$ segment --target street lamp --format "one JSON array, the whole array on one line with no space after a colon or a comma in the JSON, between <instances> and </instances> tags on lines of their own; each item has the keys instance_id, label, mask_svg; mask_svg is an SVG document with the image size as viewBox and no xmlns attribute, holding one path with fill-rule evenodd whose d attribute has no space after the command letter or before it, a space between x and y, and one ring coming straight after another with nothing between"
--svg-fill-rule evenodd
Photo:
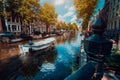
<instances>
[{"instance_id":1,"label":"street lamp","mask_svg":"<svg viewBox=\"0 0 120 80\"><path fill-rule=\"evenodd\" d=\"M93 33L91 37L90 37L85 40L84 47L85 51L87 54L88 61L94 61L98 63L96 71L96 75L95 80L101 80L101 79L103 76L103 64L106 57L110 55L112 46L112 42L104 37L103 33L104 33L106 27L100 18L98 17L92 24L91 26L92 30Z\"/></svg>"}]
</instances>

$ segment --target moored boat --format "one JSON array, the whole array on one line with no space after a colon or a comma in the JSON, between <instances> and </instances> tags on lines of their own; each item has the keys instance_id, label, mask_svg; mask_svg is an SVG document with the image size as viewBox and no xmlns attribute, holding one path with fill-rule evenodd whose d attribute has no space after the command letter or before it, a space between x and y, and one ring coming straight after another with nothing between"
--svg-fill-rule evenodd
<instances>
[{"instance_id":1,"label":"moored boat","mask_svg":"<svg viewBox=\"0 0 120 80\"><path fill-rule=\"evenodd\" d=\"M9 43L14 43L19 42L23 40L22 38L17 38L19 39L11 39Z\"/></svg>"},{"instance_id":2,"label":"moored boat","mask_svg":"<svg viewBox=\"0 0 120 80\"><path fill-rule=\"evenodd\" d=\"M41 51L49 49L55 46L55 38L53 37L49 38L47 38L39 41L37 42L31 42L31 41L27 43L24 45L19 45L20 53L20 54L24 54L24 55L28 53L41 52Z\"/></svg>"}]
</instances>

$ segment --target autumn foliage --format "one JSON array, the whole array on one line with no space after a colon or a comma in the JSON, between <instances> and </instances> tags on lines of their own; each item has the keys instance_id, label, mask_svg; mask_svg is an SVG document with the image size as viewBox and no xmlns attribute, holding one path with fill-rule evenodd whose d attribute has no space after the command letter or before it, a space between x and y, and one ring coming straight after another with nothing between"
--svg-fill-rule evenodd
<instances>
[{"instance_id":1,"label":"autumn foliage","mask_svg":"<svg viewBox=\"0 0 120 80\"><path fill-rule=\"evenodd\" d=\"M91 17L92 16L93 16L95 10L94 10L97 6L97 4L99 0L74 0L75 7L77 12L77 18L82 18L83 20L83 24L82 25L83 29L86 29L89 21Z\"/></svg>"}]
</instances>

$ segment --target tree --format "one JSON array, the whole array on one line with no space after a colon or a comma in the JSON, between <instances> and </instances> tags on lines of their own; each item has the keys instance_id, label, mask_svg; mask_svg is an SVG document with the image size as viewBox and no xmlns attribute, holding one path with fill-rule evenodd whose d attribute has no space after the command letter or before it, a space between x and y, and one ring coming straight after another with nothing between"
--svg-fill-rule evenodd
<instances>
[{"instance_id":1,"label":"tree","mask_svg":"<svg viewBox=\"0 0 120 80\"><path fill-rule=\"evenodd\" d=\"M56 29L59 30L63 29L62 28L61 22L59 21L57 21L56 25Z\"/></svg>"},{"instance_id":2,"label":"tree","mask_svg":"<svg viewBox=\"0 0 120 80\"><path fill-rule=\"evenodd\" d=\"M77 23L70 24L72 23L67 23L60 21L61 22L57 22L56 27L57 25L57 30L62 30L60 29L65 30L78 30L78 28L76 24Z\"/></svg>"},{"instance_id":3,"label":"tree","mask_svg":"<svg viewBox=\"0 0 120 80\"><path fill-rule=\"evenodd\" d=\"M0 0L0 17L3 13L3 0Z\"/></svg>"},{"instance_id":4,"label":"tree","mask_svg":"<svg viewBox=\"0 0 120 80\"><path fill-rule=\"evenodd\" d=\"M72 30L78 30L78 28L76 24L77 23L70 24L72 23L68 23L68 27L70 28L67 29Z\"/></svg>"},{"instance_id":5,"label":"tree","mask_svg":"<svg viewBox=\"0 0 120 80\"><path fill-rule=\"evenodd\" d=\"M3 16L1 17L6 16L6 13L5 8L7 4L5 0L0 0L0 17Z\"/></svg>"},{"instance_id":6,"label":"tree","mask_svg":"<svg viewBox=\"0 0 120 80\"><path fill-rule=\"evenodd\" d=\"M78 28L75 22L74 24L73 22L72 27L73 25L73 30L78 30Z\"/></svg>"},{"instance_id":7,"label":"tree","mask_svg":"<svg viewBox=\"0 0 120 80\"><path fill-rule=\"evenodd\" d=\"M6 6L6 1L4 0L0 0L0 17L2 24L3 27L3 31L7 31L6 30L5 17L6 16L9 14L6 14L5 8Z\"/></svg>"},{"instance_id":8,"label":"tree","mask_svg":"<svg viewBox=\"0 0 120 80\"><path fill-rule=\"evenodd\" d=\"M15 18L19 17L21 19L22 23L26 24L31 21L36 20L38 19L38 15L40 12L40 7L39 0L1 0L0 3L1 4L0 7L0 11L2 11L2 13L0 13L1 16L1 14L5 16L3 17L10 17L11 16ZM5 15L6 12L7 15Z\"/></svg>"},{"instance_id":9,"label":"tree","mask_svg":"<svg viewBox=\"0 0 120 80\"><path fill-rule=\"evenodd\" d=\"M88 23L91 17L94 13L95 11L94 10L97 6L97 4L99 0L89 0L91 1L85 0L74 0L75 7L77 12L77 16L78 18L82 18L83 20L83 25L82 23L83 29L86 29L88 25Z\"/></svg>"},{"instance_id":10,"label":"tree","mask_svg":"<svg viewBox=\"0 0 120 80\"><path fill-rule=\"evenodd\" d=\"M40 9L39 0L21 0L21 3L19 8L18 11L20 15L20 16L24 22L25 24L29 22L33 22L35 20L39 19L38 15L40 14Z\"/></svg>"},{"instance_id":11,"label":"tree","mask_svg":"<svg viewBox=\"0 0 120 80\"><path fill-rule=\"evenodd\" d=\"M68 28L66 27L68 27L66 23L65 22L61 22L62 26L61 24L63 30L67 30Z\"/></svg>"},{"instance_id":12,"label":"tree","mask_svg":"<svg viewBox=\"0 0 120 80\"><path fill-rule=\"evenodd\" d=\"M52 5L48 4L44 4L44 5L41 9L41 16L40 14L41 21L45 23L46 25L46 30L48 33L49 26L55 24L55 23L57 20L57 12L56 14L55 9Z\"/></svg>"}]
</instances>

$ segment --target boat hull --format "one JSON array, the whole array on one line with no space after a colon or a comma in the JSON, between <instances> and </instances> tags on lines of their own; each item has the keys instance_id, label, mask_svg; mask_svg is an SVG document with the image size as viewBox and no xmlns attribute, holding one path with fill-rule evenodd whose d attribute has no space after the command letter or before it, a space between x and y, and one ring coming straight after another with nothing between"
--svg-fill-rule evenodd
<instances>
[{"instance_id":1,"label":"boat hull","mask_svg":"<svg viewBox=\"0 0 120 80\"><path fill-rule=\"evenodd\" d=\"M55 47L55 39L54 39L50 41L45 43L44 41L46 41L46 40L40 41L44 43L43 45L41 42L41 45L37 45L36 47L36 45L32 46L33 45L28 46L24 45L19 45L20 53L20 54L24 55L29 54L35 54L36 52L41 53L48 50L56 48ZM46 39L48 40L50 39Z\"/></svg>"}]
</instances>

